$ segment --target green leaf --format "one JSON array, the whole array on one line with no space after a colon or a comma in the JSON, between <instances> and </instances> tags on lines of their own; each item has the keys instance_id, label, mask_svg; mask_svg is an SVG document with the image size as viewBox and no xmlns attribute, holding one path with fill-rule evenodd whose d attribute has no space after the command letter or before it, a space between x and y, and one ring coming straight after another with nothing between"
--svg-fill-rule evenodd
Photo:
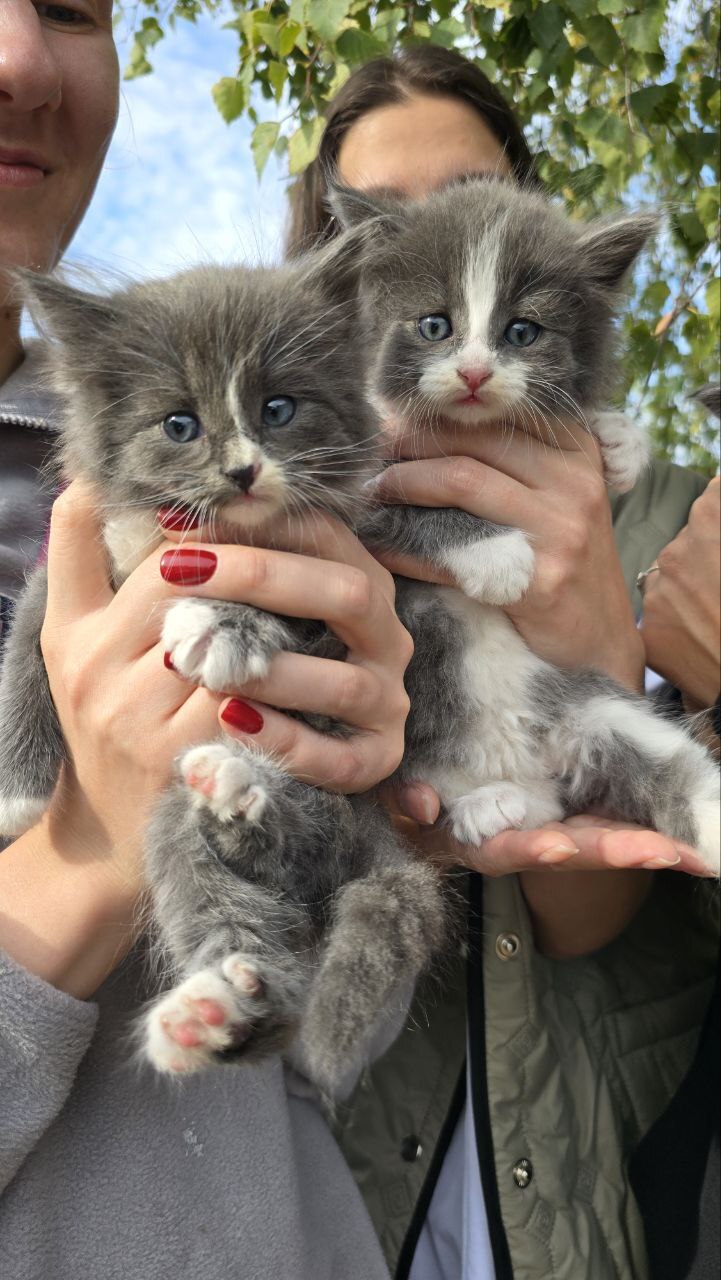
<instances>
[{"instance_id":1,"label":"green leaf","mask_svg":"<svg viewBox=\"0 0 721 1280\"><path fill-rule=\"evenodd\" d=\"M251 148L258 178L261 177L270 154L274 147L278 137L280 127L278 122L263 122L257 125L253 132L251 139Z\"/></svg>"},{"instance_id":2,"label":"green leaf","mask_svg":"<svg viewBox=\"0 0 721 1280\"><path fill-rule=\"evenodd\" d=\"M304 29L300 23L289 19L280 29L278 39L278 56L285 59L293 50L303 34Z\"/></svg>"},{"instance_id":3,"label":"green leaf","mask_svg":"<svg viewBox=\"0 0 721 1280\"><path fill-rule=\"evenodd\" d=\"M596 7L597 12L604 16L615 15L622 13L627 7L626 0L598 0Z\"/></svg>"},{"instance_id":4,"label":"green leaf","mask_svg":"<svg viewBox=\"0 0 721 1280\"><path fill-rule=\"evenodd\" d=\"M618 35L609 19L600 15L596 15L574 24L587 41L588 45L603 66L610 67L622 55L622 47Z\"/></svg>"},{"instance_id":5,"label":"green leaf","mask_svg":"<svg viewBox=\"0 0 721 1280\"><path fill-rule=\"evenodd\" d=\"M631 93L629 99L632 112L642 121L646 123L668 123L674 121L677 115L680 93L679 86L672 81L665 84L658 84L646 86Z\"/></svg>"},{"instance_id":6,"label":"green leaf","mask_svg":"<svg viewBox=\"0 0 721 1280\"><path fill-rule=\"evenodd\" d=\"M309 0L307 15L307 23L316 33L324 43L331 43L336 39L343 29L343 23L347 17L350 4L350 0Z\"/></svg>"},{"instance_id":7,"label":"green leaf","mask_svg":"<svg viewBox=\"0 0 721 1280\"><path fill-rule=\"evenodd\" d=\"M268 64L267 77L272 87L276 102L279 103L281 98L288 74L286 67L281 63L276 61L272 61Z\"/></svg>"},{"instance_id":8,"label":"green leaf","mask_svg":"<svg viewBox=\"0 0 721 1280\"><path fill-rule=\"evenodd\" d=\"M432 25L430 32L430 38L433 43L449 49L454 48L465 35L465 28L463 23L453 17L449 17Z\"/></svg>"},{"instance_id":9,"label":"green leaf","mask_svg":"<svg viewBox=\"0 0 721 1280\"><path fill-rule=\"evenodd\" d=\"M715 237L719 216L719 185L702 188L696 197L696 210L709 238Z\"/></svg>"},{"instance_id":10,"label":"green leaf","mask_svg":"<svg viewBox=\"0 0 721 1280\"><path fill-rule=\"evenodd\" d=\"M647 7L640 13L629 16L623 20L620 27L621 35L630 48L640 52L653 53L659 49L659 40L663 25L665 14L665 5L661 4Z\"/></svg>"},{"instance_id":11,"label":"green leaf","mask_svg":"<svg viewBox=\"0 0 721 1280\"><path fill-rule=\"evenodd\" d=\"M566 21L566 16L562 10L556 3L542 3L529 15L528 20L530 29L541 48L548 51L554 48L563 33Z\"/></svg>"},{"instance_id":12,"label":"green leaf","mask_svg":"<svg viewBox=\"0 0 721 1280\"><path fill-rule=\"evenodd\" d=\"M289 170L292 175L300 173L315 157L324 127L322 119L317 117L305 123L290 137L288 146L289 162Z\"/></svg>"},{"instance_id":13,"label":"green leaf","mask_svg":"<svg viewBox=\"0 0 721 1280\"><path fill-rule=\"evenodd\" d=\"M371 59L382 55L387 52L386 46L373 36L359 29L346 29L336 42L336 49L342 60L353 66L361 64Z\"/></svg>"},{"instance_id":14,"label":"green leaf","mask_svg":"<svg viewBox=\"0 0 721 1280\"><path fill-rule=\"evenodd\" d=\"M718 322L721 317L721 279L716 276L707 286L705 293L705 301L708 312L711 319Z\"/></svg>"},{"instance_id":15,"label":"green leaf","mask_svg":"<svg viewBox=\"0 0 721 1280\"><path fill-rule=\"evenodd\" d=\"M246 87L242 80L237 78L223 77L212 87L212 95L216 106L220 114L226 123L230 123L241 115L248 103L248 95Z\"/></svg>"},{"instance_id":16,"label":"green leaf","mask_svg":"<svg viewBox=\"0 0 721 1280\"><path fill-rule=\"evenodd\" d=\"M128 63L124 72L124 79L129 80L148 74L152 71L152 66L147 56L148 50L154 46L163 38L164 34L157 20L153 17L146 17L142 22L139 30L135 32Z\"/></svg>"}]
</instances>

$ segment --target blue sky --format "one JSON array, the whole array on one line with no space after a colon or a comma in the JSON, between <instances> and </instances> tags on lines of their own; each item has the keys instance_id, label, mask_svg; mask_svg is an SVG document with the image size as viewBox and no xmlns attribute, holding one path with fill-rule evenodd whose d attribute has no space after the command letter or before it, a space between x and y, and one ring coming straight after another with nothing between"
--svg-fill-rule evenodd
<instances>
[{"instance_id":1,"label":"blue sky","mask_svg":"<svg viewBox=\"0 0 721 1280\"><path fill-rule=\"evenodd\" d=\"M235 74L237 35L206 18L196 24L180 23L153 52L153 75L123 83L120 119L94 200L68 257L102 272L103 267L135 277L160 275L203 260L256 262L278 257L285 209L285 170L272 159L259 185L250 152L251 123L245 119L226 126L212 102L211 87L220 76ZM128 23L121 23L118 33L121 63L127 61Z\"/></svg>"}]
</instances>

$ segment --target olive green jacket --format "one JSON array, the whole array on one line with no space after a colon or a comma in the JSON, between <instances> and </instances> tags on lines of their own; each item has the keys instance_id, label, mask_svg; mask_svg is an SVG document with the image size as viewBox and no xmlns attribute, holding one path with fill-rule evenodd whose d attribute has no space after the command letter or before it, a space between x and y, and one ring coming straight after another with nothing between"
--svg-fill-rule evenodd
<instances>
[{"instance_id":1,"label":"olive green jacket","mask_svg":"<svg viewBox=\"0 0 721 1280\"><path fill-rule=\"evenodd\" d=\"M646 1280L648 1273L643 1224L625 1172L630 1154L673 1096L690 1065L713 986L718 950L717 922L708 885L677 874L659 875L647 903L622 936L596 954L564 962L546 959L535 949L530 921L517 878L469 877L469 945L418 993L405 1030L383 1058L367 1071L338 1121L337 1133L364 1195L394 1276L405 1278L443 1158L465 1097L467 1037L472 1059L473 1108L497 1280ZM703 478L668 464L657 463L632 493L614 499L614 516L625 577L632 593L637 575L686 522L689 507L705 486Z\"/></svg>"}]
</instances>

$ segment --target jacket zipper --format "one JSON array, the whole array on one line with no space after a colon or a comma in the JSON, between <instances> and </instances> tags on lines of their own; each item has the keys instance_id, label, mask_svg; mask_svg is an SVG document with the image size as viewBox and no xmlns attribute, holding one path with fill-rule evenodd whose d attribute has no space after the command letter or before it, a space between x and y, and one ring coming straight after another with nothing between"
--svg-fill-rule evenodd
<instances>
[{"instance_id":1,"label":"jacket zipper","mask_svg":"<svg viewBox=\"0 0 721 1280\"><path fill-rule=\"evenodd\" d=\"M476 873L470 875L469 911L468 1010L471 1102L474 1122L481 1181L494 1263L495 1280L513 1280L514 1275L510 1251L503 1222L495 1164L487 1080L483 970L483 877Z\"/></svg>"},{"instance_id":2,"label":"jacket zipper","mask_svg":"<svg viewBox=\"0 0 721 1280\"><path fill-rule=\"evenodd\" d=\"M40 419L19 415L11 415L0 412L0 425L17 426L33 430L38 430L54 434L57 434L57 429L46 421Z\"/></svg>"}]
</instances>

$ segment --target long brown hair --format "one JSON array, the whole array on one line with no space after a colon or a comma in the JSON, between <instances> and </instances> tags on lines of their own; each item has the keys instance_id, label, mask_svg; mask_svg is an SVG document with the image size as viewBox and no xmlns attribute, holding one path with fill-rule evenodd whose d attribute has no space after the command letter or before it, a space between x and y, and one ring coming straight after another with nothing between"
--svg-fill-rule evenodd
<instances>
[{"instance_id":1,"label":"long brown hair","mask_svg":"<svg viewBox=\"0 0 721 1280\"><path fill-rule=\"evenodd\" d=\"M497 139L514 174L524 183L539 184L534 161L514 112L499 91L479 68L455 51L428 44L404 49L393 57L374 59L355 71L327 107L325 127L317 156L295 183L290 192L291 208L285 252L292 257L334 234L334 224L326 203L329 177L334 173L342 141L353 124L374 108L400 103L414 93L457 98L473 108Z\"/></svg>"}]
</instances>

